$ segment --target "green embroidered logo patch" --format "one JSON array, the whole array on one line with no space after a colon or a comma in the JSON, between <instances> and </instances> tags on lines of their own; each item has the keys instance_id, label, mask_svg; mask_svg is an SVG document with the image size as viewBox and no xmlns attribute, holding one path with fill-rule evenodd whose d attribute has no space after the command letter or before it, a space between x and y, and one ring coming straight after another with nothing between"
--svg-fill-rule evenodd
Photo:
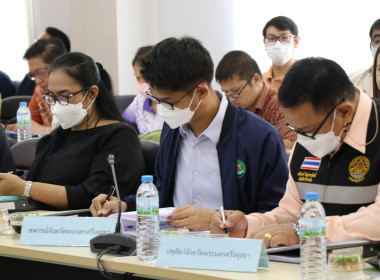
<instances>
[{"instance_id":1,"label":"green embroidered logo patch","mask_svg":"<svg viewBox=\"0 0 380 280\"><path fill-rule=\"evenodd\" d=\"M246 172L246 166L244 162L238 159L237 162L237 172L238 178L239 178L243 177Z\"/></svg>"}]
</instances>

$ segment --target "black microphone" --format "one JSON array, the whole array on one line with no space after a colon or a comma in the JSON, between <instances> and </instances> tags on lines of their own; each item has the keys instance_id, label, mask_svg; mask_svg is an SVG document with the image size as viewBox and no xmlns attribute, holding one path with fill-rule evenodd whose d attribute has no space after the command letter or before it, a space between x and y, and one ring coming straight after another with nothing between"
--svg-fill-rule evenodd
<instances>
[{"instance_id":1,"label":"black microphone","mask_svg":"<svg viewBox=\"0 0 380 280\"><path fill-rule=\"evenodd\" d=\"M129 255L135 254L136 248L136 236L124 233L121 233L121 202L119 190L117 182L116 177L114 166L115 159L113 154L109 154L107 157L107 161L111 168L118 201L118 215L117 222L115 228L115 232L110 234L105 234L99 235L95 237L90 240L90 247L92 252L97 253L103 253L108 250L113 254L131 256ZM118 248L116 249L110 250L110 248Z\"/></svg>"},{"instance_id":2,"label":"black microphone","mask_svg":"<svg viewBox=\"0 0 380 280\"><path fill-rule=\"evenodd\" d=\"M112 172L113 178L117 196L118 202L118 215L117 222L115 228L115 233L120 233L121 225L120 221L121 217L121 202L119 190L117 183L115 171L114 166L114 156L113 154L109 154L107 157L108 164L110 165Z\"/></svg>"}]
</instances>

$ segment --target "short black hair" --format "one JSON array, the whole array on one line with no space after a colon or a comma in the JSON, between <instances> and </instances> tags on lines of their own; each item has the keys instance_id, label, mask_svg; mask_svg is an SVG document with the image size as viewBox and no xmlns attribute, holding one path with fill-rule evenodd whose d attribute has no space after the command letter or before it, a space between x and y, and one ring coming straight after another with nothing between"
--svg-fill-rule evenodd
<instances>
[{"instance_id":1,"label":"short black hair","mask_svg":"<svg viewBox=\"0 0 380 280\"><path fill-rule=\"evenodd\" d=\"M182 91L188 92L196 85L201 82L206 80L210 84L213 77L213 63L209 52L203 46L201 42L194 38L190 37L184 37L179 39L171 37L156 44L153 48L142 60L142 74L149 85L154 88L169 92Z\"/></svg>"},{"instance_id":2,"label":"short black hair","mask_svg":"<svg viewBox=\"0 0 380 280\"><path fill-rule=\"evenodd\" d=\"M278 92L278 102L285 108L293 108L305 103L310 102L316 112L327 112L340 101L343 99L351 101L355 99L355 88L342 67L335 62L331 60L319 57L310 57L304 59L298 60L288 71L283 80Z\"/></svg>"},{"instance_id":3,"label":"short black hair","mask_svg":"<svg viewBox=\"0 0 380 280\"><path fill-rule=\"evenodd\" d=\"M37 57L41 57L46 64L51 64L55 59L61 55L65 54L67 52L65 47L62 42L59 38L52 37L52 38L39 39L33 44L29 47L25 53L23 58L27 60Z\"/></svg>"},{"instance_id":4,"label":"short black hair","mask_svg":"<svg viewBox=\"0 0 380 280\"><path fill-rule=\"evenodd\" d=\"M380 19L377 19L372 25L369 32L370 39L372 40L374 38L372 38L374 30L376 29L380 29Z\"/></svg>"},{"instance_id":5,"label":"short black hair","mask_svg":"<svg viewBox=\"0 0 380 280\"><path fill-rule=\"evenodd\" d=\"M69 38L64 32L54 27L46 27L45 32L49 34L52 37L56 37L62 40L63 43L65 47L67 52L70 52L71 50L71 46Z\"/></svg>"},{"instance_id":6,"label":"short black hair","mask_svg":"<svg viewBox=\"0 0 380 280\"><path fill-rule=\"evenodd\" d=\"M141 60L142 61L143 56L147 54L153 47L153 45L148 45L150 46L144 46L139 48L136 53L132 61L132 66L135 66L137 64L141 65L142 64Z\"/></svg>"},{"instance_id":7,"label":"short black hair","mask_svg":"<svg viewBox=\"0 0 380 280\"><path fill-rule=\"evenodd\" d=\"M294 21L289 18L285 16L278 16L273 18L267 22L263 29L262 34L265 39L266 35L266 31L269 26L273 26L282 31L289 30L292 34L293 35L298 36L298 28Z\"/></svg>"},{"instance_id":8,"label":"short black hair","mask_svg":"<svg viewBox=\"0 0 380 280\"><path fill-rule=\"evenodd\" d=\"M248 80L252 75L256 73L262 78L262 75L258 65L254 59L250 55L243 51L235 50L236 51L231 51L224 55L218 65L216 69L215 75L216 81L219 83L231 79L233 75L237 75L241 80Z\"/></svg>"}]
</instances>

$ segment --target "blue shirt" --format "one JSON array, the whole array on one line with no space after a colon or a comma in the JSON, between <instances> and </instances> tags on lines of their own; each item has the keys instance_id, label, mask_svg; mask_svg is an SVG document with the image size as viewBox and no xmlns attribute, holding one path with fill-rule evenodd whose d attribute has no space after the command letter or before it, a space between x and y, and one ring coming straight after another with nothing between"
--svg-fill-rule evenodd
<instances>
[{"instance_id":1,"label":"blue shirt","mask_svg":"<svg viewBox=\"0 0 380 280\"><path fill-rule=\"evenodd\" d=\"M173 201L175 207L190 205L210 209L219 209L223 204L222 188L220 174L219 162L218 158L217 147L228 102L224 96L220 95L221 101L218 112L206 130L196 138L188 123L180 127L181 140L180 140L177 159L177 170L175 176L175 184Z\"/></svg>"}]
</instances>

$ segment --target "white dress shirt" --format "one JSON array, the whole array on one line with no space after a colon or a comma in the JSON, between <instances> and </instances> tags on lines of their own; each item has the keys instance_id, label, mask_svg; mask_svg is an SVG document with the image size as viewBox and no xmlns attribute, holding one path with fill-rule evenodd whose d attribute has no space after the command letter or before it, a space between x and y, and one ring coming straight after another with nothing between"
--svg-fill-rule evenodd
<instances>
[{"instance_id":1,"label":"white dress shirt","mask_svg":"<svg viewBox=\"0 0 380 280\"><path fill-rule=\"evenodd\" d=\"M217 92L218 96L221 100L218 112L213 120L206 130L197 137L193 133L189 125L187 124L181 126L180 129L181 136L177 158L177 165L175 177L175 185L173 202L175 207L179 207L189 205L210 209L219 209L223 204L223 199L220 172L218 155L216 146L218 143L226 110L228 104L227 100L224 96Z\"/></svg>"}]
</instances>

